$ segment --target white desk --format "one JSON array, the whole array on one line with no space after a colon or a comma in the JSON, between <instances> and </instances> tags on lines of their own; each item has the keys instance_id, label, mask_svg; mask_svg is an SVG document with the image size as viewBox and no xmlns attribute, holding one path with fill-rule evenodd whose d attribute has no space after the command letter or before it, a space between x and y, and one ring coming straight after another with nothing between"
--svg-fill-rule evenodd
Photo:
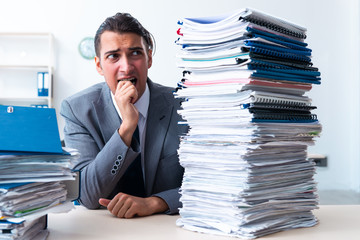
<instances>
[{"instance_id":1,"label":"white desk","mask_svg":"<svg viewBox=\"0 0 360 240\"><path fill-rule=\"evenodd\" d=\"M164 215L156 215L142 218L128 219L121 219L113 217L107 210L88 210L83 207L76 207L76 209L66 214L50 214L48 218L49 240L62 239L86 240L93 239L120 239L125 240L129 239L134 240L140 239L153 240L198 240L229 239L233 240L238 238L218 236L193 232L176 226L175 222L179 215L172 216ZM320 209L313 211L320 222L316 227L296 229L273 234L257 239L262 240L310 240L314 239L319 240L360 240L360 205L339 205L335 206L323 205Z\"/></svg>"}]
</instances>

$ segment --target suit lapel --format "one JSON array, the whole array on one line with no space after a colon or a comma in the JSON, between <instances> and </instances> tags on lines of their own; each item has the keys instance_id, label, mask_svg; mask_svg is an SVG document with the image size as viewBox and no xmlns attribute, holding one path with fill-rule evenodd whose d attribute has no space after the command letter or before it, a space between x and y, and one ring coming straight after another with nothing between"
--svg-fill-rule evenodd
<instances>
[{"instance_id":1,"label":"suit lapel","mask_svg":"<svg viewBox=\"0 0 360 240\"><path fill-rule=\"evenodd\" d=\"M110 91L110 90L105 82L104 84L99 98L96 102L94 100L93 105L98 121L101 132L104 142L104 144L109 140L114 133L115 130L120 127L121 120L117 113L115 108L112 102Z\"/></svg>"},{"instance_id":2,"label":"suit lapel","mask_svg":"<svg viewBox=\"0 0 360 240\"><path fill-rule=\"evenodd\" d=\"M146 194L149 195L151 194L154 181L160 156L163 146L165 136L167 132L171 116L173 106L169 102L156 85L149 80L148 79L148 83L150 91L150 100L147 123L145 146L145 184Z\"/></svg>"},{"instance_id":3,"label":"suit lapel","mask_svg":"<svg viewBox=\"0 0 360 240\"><path fill-rule=\"evenodd\" d=\"M148 80L148 82L150 93L150 101L148 113L145 146L145 188L147 196L151 194L154 182L158 164L163 146L164 139L167 132L173 108L172 104L170 104L168 100L163 94L158 86ZM95 113L98 120L101 133L105 144L111 137L116 129L121 125L121 120L117 113L115 108L112 103L111 95L108 86L104 83L99 99L93 102Z\"/></svg>"}]
</instances>

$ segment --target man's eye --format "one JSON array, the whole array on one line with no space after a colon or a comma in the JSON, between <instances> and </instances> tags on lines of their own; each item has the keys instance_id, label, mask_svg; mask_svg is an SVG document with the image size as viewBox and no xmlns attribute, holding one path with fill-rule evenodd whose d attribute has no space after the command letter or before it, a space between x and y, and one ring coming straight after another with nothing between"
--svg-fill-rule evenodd
<instances>
[{"instance_id":1,"label":"man's eye","mask_svg":"<svg viewBox=\"0 0 360 240\"><path fill-rule=\"evenodd\" d=\"M137 56L137 55L141 55L141 51L134 51L133 50L132 55Z\"/></svg>"},{"instance_id":2,"label":"man's eye","mask_svg":"<svg viewBox=\"0 0 360 240\"><path fill-rule=\"evenodd\" d=\"M120 56L117 54L111 54L106 57L109 59L116 59Z\"/></svg>"}]
</instances>

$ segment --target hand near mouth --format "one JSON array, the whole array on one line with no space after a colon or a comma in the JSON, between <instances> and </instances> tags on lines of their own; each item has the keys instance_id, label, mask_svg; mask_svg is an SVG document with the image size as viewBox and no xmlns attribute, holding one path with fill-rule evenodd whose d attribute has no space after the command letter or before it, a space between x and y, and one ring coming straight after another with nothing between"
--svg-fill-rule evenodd
<instances>
[{"instance_id":1,"label":"hand near mouth","mask_svg":"<svg viewBox=\"0 0 360 240\"><path fill-rule=\"evenodd\" d=\"M127 146L130 146L133 134L135 130L138 123L139 115L138 111L134 105L138 98L138 93L136 88L130 80L123 80L118 83L115 93L115 100L118 106L122 119L122 123L118 131L122 139Z\"/></svg>"},{"instance_id":2,"label":"hand near mouth","mask_svg":"<svg viewBox=\"0 0 360 240\"><path fill-rule=\"evenodd\" d=\"M127 79L122 79L118 80L118 84L120 82L126 81L130 81L133 85L137 85L136 84L137 79L135 78L125 78Z\"/></svg>"}]
</instances>

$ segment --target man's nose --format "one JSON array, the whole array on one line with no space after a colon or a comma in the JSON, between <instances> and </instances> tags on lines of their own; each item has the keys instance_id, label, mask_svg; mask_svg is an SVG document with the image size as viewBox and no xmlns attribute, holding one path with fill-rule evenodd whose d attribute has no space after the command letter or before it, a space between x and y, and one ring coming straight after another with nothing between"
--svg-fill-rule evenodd
<instances>
[{"instance_id":1,"label":"man's nose","mask_svg":"<svg viewBox=\"0 0 360 240\"><path fill-rule=\"evenodd\" d=\"M131 72L133 68L131 61L127 56L123 56L123 58L122 56L119 62L119 66L120 64L119 69L120 71L126 74L131 73Z\"/></svg>"}]
</instances>

